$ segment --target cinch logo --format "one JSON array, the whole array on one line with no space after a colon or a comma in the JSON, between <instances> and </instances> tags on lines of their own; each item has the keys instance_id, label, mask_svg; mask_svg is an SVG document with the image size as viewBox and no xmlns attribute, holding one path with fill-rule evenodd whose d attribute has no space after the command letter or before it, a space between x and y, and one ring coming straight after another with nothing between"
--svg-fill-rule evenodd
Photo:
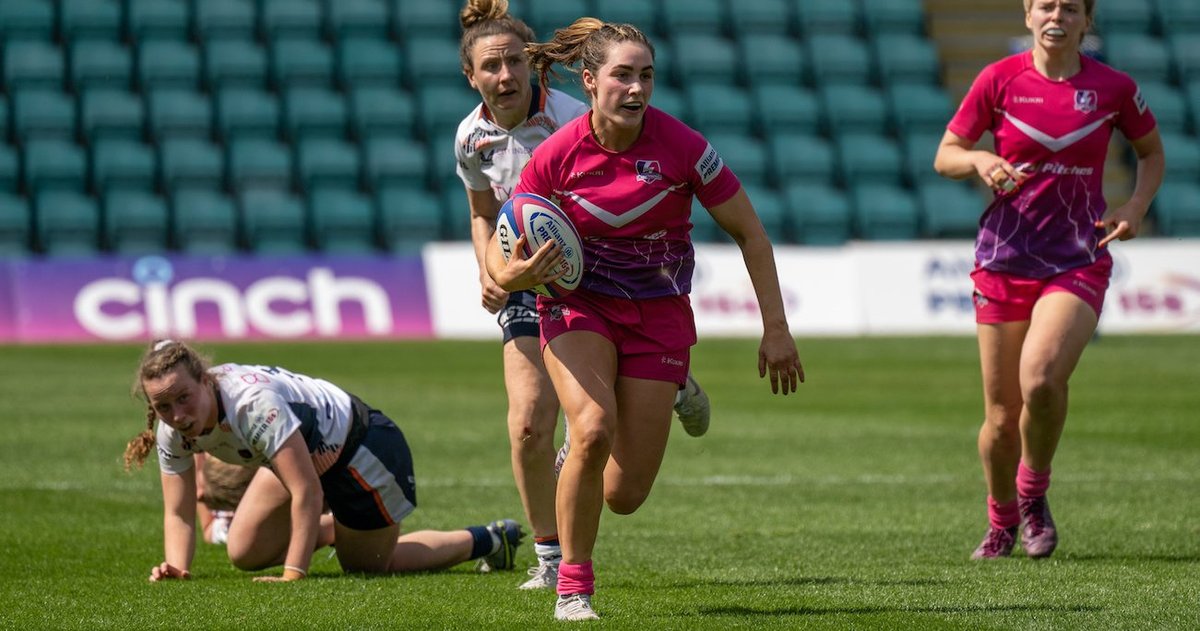
<instances>
[{"instance_id":1,"label":"cinch logo","mask_svg":"<svg viewBox=\"0 0 1200 631\"><path fill-rule=\"evenodd\" d=\"M85 285L75 297L73 308L76 320L90 333L107 340L126 340L151 336L194 337L198 329L198 309L200 305L215 306L221 333L230 338L245 338L252 328L270 337L294 337L312 334L334 336L342 332L341 304L351 301L361 306L365 330L372 335L389 334L393 327L393 317L387 292L372 280L350 277L336 278L330 268L313 267L304 279L282 276L267 276L242 289L220 278L194 277L171 284L174 272L170 262L160 257L146 257L134 263L132 279L104 278Z\"/></svg>"}]
</instances>

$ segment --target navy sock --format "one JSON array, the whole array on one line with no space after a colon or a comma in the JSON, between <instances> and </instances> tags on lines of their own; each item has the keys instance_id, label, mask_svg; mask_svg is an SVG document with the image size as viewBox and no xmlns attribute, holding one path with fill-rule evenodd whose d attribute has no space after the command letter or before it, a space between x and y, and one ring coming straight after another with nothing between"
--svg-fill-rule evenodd
<instances>
[{"instance_id":1,"label":"navy sock","mask_svg":"<svg viewBox=\"0 0 1200 631\"><path fill-rule=\"evenodd\" d=\"M473 540L473 548L471 554L470 559L475 559L480 558L492 553L495 546L495 542L492 535L485 526L473 526L465 528L471 533Z\"/></svg>"}]
</instances>

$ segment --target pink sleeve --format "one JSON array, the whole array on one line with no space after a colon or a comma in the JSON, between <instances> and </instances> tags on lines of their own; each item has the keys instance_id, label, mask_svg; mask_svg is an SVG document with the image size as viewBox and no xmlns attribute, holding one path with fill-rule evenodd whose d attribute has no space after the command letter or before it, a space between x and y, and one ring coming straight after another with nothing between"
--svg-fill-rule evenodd
<instances>
[{"instance_id":1,"label":"pink sleeve","mask_svg":"<svg viewBox=\"0 0 1200 631\"><path fill-rule=\"evenodd\" d=\"M712 145L700 137L699 141L704 143L699 159L695 163L691 173L694 193L703 207L710 209L730 199L741 187L740 181L728 166L723 161Z\"/></svg>"},{"instance_id":2,"label":"pink sleeve","mask_svg":"<svg viewBox=\"0 0 1200 631\"><path fill-rule=\"evenodd\" d=\"M1152 131L1157 125L1155 118L1136 83L1130 77L1126 92L1129 96L1123 99L1116 126L1128 140L1136 140L1141 138Z\"/></svg>"},{"instance_id":3,"label":"pink sleeve","mask_svg":"<svg viewBox=\"0 0 1200 631\"><path fill-rule=\"evenodd\" d=\"M974 142L979 140L984 132L992 128L994 121L993 117L994 111L995 89L994 72L991 65L979 73L946 129L958 136Z\"/></svg>"}]
</instances>

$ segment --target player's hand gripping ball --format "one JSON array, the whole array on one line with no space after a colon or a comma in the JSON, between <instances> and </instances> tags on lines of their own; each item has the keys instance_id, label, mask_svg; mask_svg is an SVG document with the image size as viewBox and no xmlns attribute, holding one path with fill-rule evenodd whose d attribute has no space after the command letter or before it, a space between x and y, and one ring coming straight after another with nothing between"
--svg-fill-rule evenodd
<instances>
[{"instance_id":1,"label":"player's hand gripping ball","mask_svg":"<svg viewBox=\"0 0 1200 631\"><path fill-rule=\"evenodd\" d=\"M550 200L534 194L520 193L510 198L500 209L497 220L496 236L506 262L510 259L521 235L526 235L524 257L529 258L546 243L557 240L563 256L563 275L551 283L535 286L533 291L549 297L561 297L578 288L583 274L583 253L582 240L568 216Z\"/></svg>"}]
</instances>

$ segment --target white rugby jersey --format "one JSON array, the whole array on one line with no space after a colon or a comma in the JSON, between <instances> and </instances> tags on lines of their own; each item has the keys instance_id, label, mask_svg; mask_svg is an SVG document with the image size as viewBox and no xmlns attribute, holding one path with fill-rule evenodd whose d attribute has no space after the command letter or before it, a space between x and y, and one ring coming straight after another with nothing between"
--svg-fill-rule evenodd
<instances>
[{"instance_id":1,"label":"white rugby jersey","mask_svg":"<svg viewBox=\"0 0 1200 631\"><path fill-rule=\"evenodd\" d=\"M217 379L220 395L217 426L209 434L193 439L187 438L165 423L158 422L157 441L160 469L165 473L180 474L193 466L193 453L206 452L228 463L266 467L287 438L299 430L304 438L319 476L336 463L348 434L354 411L350 395L332 383L275 367L232 364L222 364L209 371Z\"/></svg>"},{"instance_id":2,"label":"white rugby jersey","mask_svg":"<svg viewBox=\"0 0 1200 631\"><path fill-rule=\"evenodd\" d=\"M554 89L544 91L534 84L529 113L525 121L510 130L506 130L496 124L485 104L478 105L459 125L455 141L456 171L468 189L476 191L491 189L500 202L507 201L535 147L568 122L586 113L589 107L571 96Z\"/></svg>"}]
</instances>

